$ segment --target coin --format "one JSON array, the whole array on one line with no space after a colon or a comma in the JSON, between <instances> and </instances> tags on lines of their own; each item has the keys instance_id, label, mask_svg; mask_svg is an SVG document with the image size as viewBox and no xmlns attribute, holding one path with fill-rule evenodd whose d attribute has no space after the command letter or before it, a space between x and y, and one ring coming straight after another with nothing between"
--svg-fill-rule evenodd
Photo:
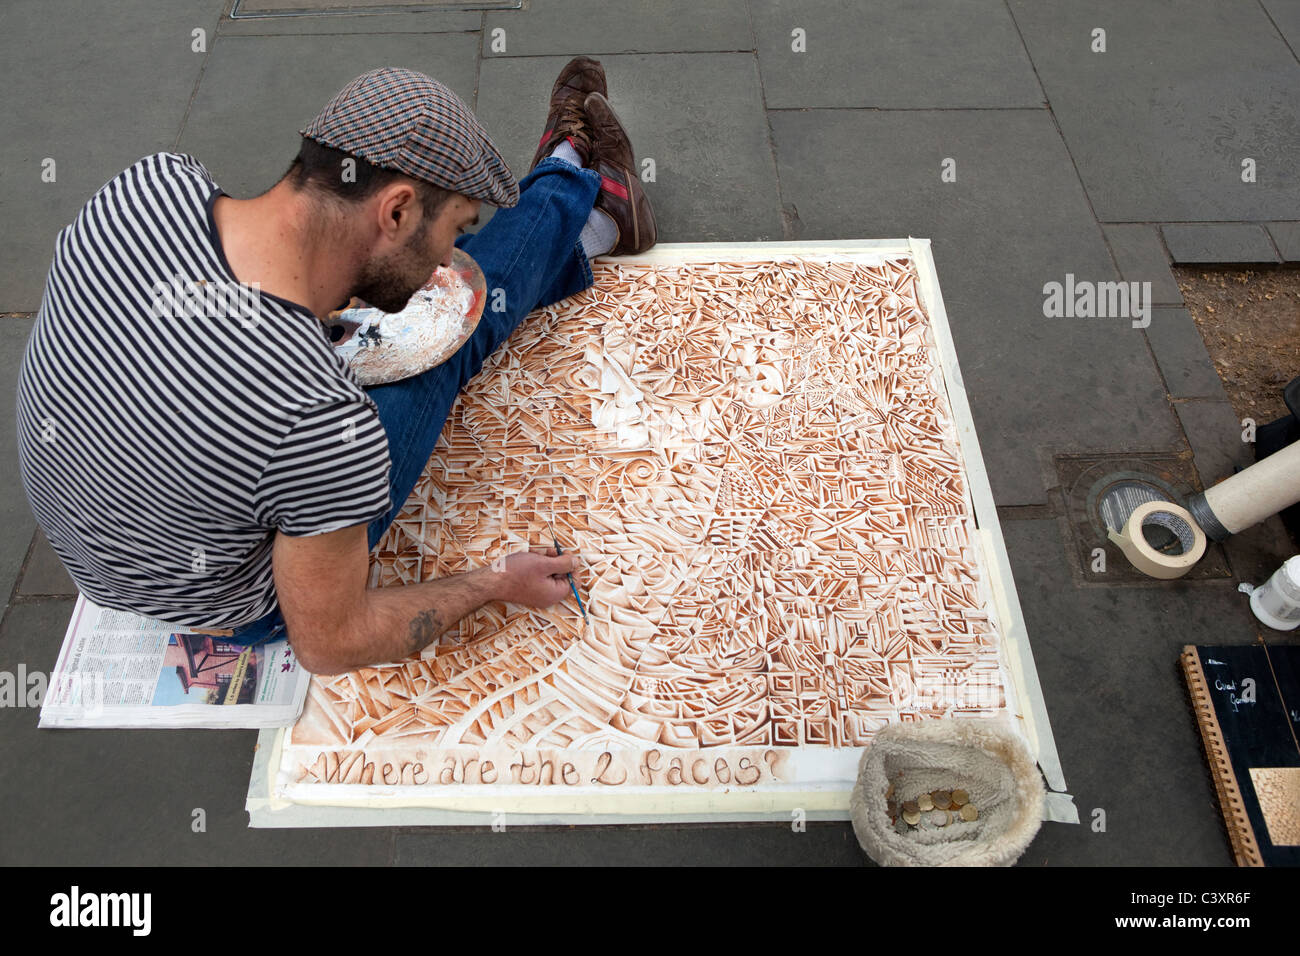
<instances>
[{"instance_id":1,"label":"coin","mask_svg":"<svg viewBox=\"0 0 1300 956\"><path fill-rule=\"evenodd\" d=\"M939 790L931 794L934 806L939 809L946 810L953 805L950 792Z\"/></svg>"},{"instance_id":2,"label":"coin","mask_svg":"<svg viewBox=\"0 0 1300 956\"><path fill-rule=\"evenodd\" d=\"M914 826L918 824L921 818L920 814L917 810L913 809L912 810L904 809L902 818L906 823Z\"/></svg>"},{"instance_id":3,"label":"coin","mask_svg":"<svg viewBox=\"0 0 1300 956\"><path fill-rule=\"evenodd\" d=\"M969 796L966 790L961 789L951 790L951 800L953 805L959 807L966 805L969 801Z\"/></svg>"},{"instance_id":4,"label":"coin","mask_svg":"<svg viewBox=\"0 0 1300 956\"><path fill-rule=\"evenodd\" d=\"M934 825L938 827L946 826L950 821L950 816L946 811L940 810L934 810L927 814L927 819Z\"/></svg>"},{"instance_id":5,"label":"coin","mask_svg":"<svg viewBox=\"0 0 1300 956\"><path fill-rule=\"evenodd\" d=\"M968 803L961 807L959 812L962 820L969 822L975 821L979 816L977 808Z\"/></svg>"},{"instance_id":6,"label":"coin","mask_svg":"<svg viewBox=\"0 0 1300 956\"><path fill-rule=\"evenodd\" d=\"M903 802L902 807L905 814L909 812L915 813L919 811L919 807L916 800Z\"/></svg>"},{"instance_id":7,"label":"coin","mask_svg":"<svg viewBox=\"0 0 1300 956\"><path fill-rule=\"evenodd\" d=\"M928 812L934 810L934 803L929 793L922 793L917 799L918 808L923 812Z\"/></svg>"},{"instance_id":8,"label":"coin","mask_svg":"<svg viewBox=\"0 0 1300 956\"><path fill-rule=\"evenodd\" d=\"M901 818L895 822L894 827L893 827L896 833L903 834L908 832L909 828L905 820Z\"/></svg>"}]
</instances>

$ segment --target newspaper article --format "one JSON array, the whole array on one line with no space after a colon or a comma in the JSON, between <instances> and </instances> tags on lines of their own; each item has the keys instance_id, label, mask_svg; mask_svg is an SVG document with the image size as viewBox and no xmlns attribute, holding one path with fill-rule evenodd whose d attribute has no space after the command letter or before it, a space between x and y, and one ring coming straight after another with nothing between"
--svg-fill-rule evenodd
<instances>
[{"instance_id":1,"label":"newspaper article","mask_svg":"<svg viewBox=\"0 0 1300 956\"><path fill-rule=\"evenodd\" d=\"M284 639L251 648L229 643L222 637L198 633L166 622L100 606L80 594L42 707L40 727L268 727L292 725L301 711L310 677L299 665Z\"/></svg>"}]
</instances>

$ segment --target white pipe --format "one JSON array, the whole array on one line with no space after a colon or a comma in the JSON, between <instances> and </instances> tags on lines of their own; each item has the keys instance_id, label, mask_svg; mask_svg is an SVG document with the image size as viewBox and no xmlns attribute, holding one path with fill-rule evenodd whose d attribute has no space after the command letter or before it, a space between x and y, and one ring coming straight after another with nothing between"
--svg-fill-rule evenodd
<instances>
[{"instance_id":1,"label":"white pipe","mask_svg":"<svg viewBox=\"0 0 1300 956\"><path fill-rule=\"evenodd\" d=\"M1194 497L1189 503L1189 509L1210 538L1219 541L1254 525L1300 501L1300 441L1289 445Z\"/></svg>"}]
</instances>

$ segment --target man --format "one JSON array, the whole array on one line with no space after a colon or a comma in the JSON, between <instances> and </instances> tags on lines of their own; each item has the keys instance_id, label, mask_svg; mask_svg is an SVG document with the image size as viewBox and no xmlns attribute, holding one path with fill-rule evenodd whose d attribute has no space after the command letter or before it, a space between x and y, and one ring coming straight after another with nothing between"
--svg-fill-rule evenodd
<instances>
[{"instance_id":1,"label":"man","mask_svg":"<svg viewBox=\"0 0 1300 956\"><path fill-rule=\"evenodd\" d=\"M194 158L166 152L145 158L105 185L58 238L44 298L19 372L19 468L37 521L82 591L99 603L198 628L231 628L236 643L254 644L286 634L303 666L320 674L400 659L427 646L460 618L495 600L543 608L565 598L576 555L514 554L501 565L406 587L366 589L369 553L404 505L427 461L458 392L529 312L589 287L591 256L641 252L655 241L654 217L638 182L630 143L607 101L601 64L582 56L568 63L555 83L546 126L529 174L518 185L474 115L452 91L421 73L390 68L366 73L345 87L304 131L300 154L282 180L262 196L240 201L224 195ZM355 295L387 311L399 311L439 264L448 265L454 244L477 260L502 311L486 310L472 338L446 363L417 377L363 390L335 352L320 318ZM485 201L500 208L482 231L467 236Z\"/></svg>"}]
</instances>

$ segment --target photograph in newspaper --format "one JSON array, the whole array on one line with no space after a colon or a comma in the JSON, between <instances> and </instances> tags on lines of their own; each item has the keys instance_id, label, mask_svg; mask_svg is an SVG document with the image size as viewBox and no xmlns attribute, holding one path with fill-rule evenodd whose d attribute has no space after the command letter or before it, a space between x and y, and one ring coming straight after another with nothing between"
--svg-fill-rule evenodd
<instances>
[{"instance_id":1,"label":"photograph in newspaper","mask_svg":"<svg viewBox=\"0 0 1300 956\"><path fill-rule=\"evenodd\" d=\"M290 725L301 711L309 675L299 666L286 640L251 648L229 643L225 639L124 611L102 607L82 596L78 599L42 709L40 727L88 727L257 727Z\"/></svg>"}]
</instances>

